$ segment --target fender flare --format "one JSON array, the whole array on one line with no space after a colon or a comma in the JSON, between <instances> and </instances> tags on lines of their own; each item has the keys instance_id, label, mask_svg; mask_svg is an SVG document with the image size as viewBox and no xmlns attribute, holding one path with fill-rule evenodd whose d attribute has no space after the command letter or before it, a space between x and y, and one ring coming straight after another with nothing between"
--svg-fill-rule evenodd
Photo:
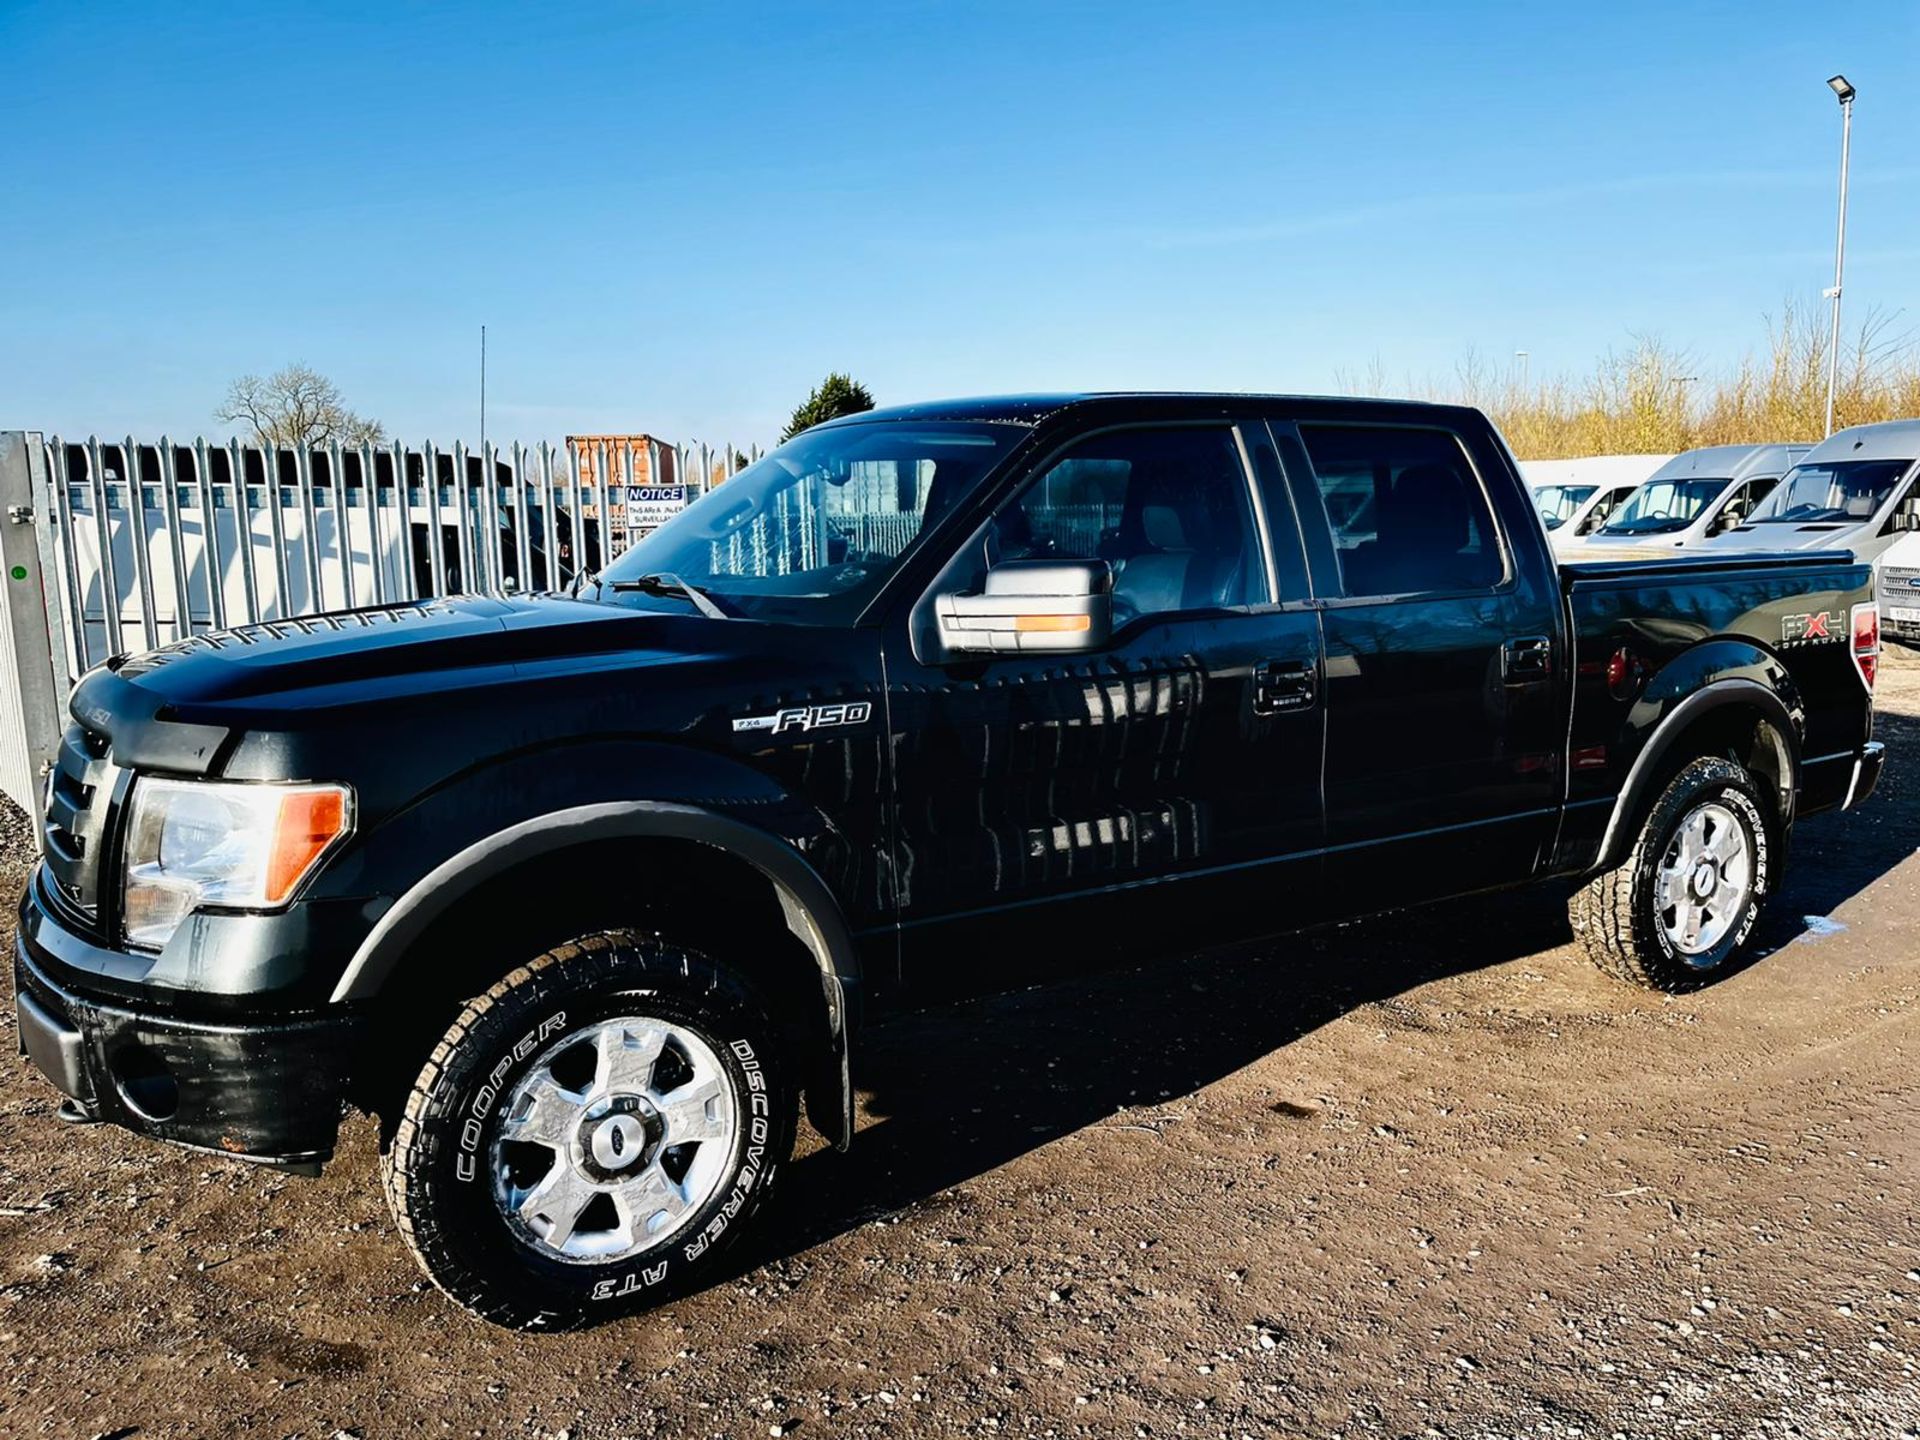
<instances>
[{"instance_id":1,"label":"fender flare","mask_svg":"<svg viewBox=\"0 0 1920 1440\"><path fill-rule=\"evenodd\" d=\"M1799 772L1799 726L1781 696L1757 680L1729 676L1711 682L1687 696L1661 719L1635 758L1611 812L1601 845L1595 871L1603 871L1620 864L1632 838L1632 825L1653 797L1648 794L1660 769L1660 761L1691 723L1711 711L1735 705L1758 709L1770 723L1780 755L1784 818L1791 825L1793 795L1797 792Z\"/></svg>"},{"instance_id":2,"label":"fender flare","mask_svg":"<svg viewBox=\"0 0 1920 1440\"><path fill-rule=\"evenodd\" d=\"M526 819L472 844L435 867L389 906L350 960L330 996L334 1003L365 1001L377 995L408 952L436 921L485 882L523 863L556 850L598 840L644 838L685 840L718 848L750 864L774 887L787 926L811 954L819 971L830 1051L827 1065L803 1067L817 1078L830 1080L838 1093L814 1099L819 1083L810 1086L809 1118L837 1148L846 1149L853 1132L853 1092L850 1075L850 1013L860 994L860 964L841 910L825 882L797 849L779 837L736 818L698 806L658 801L628 801L563 808Z\"/></svg>"}]
</instances>

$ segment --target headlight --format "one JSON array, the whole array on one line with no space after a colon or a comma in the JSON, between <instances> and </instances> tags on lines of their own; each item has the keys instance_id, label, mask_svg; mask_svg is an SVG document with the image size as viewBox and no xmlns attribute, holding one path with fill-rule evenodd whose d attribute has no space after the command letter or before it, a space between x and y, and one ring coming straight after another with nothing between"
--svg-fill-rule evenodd
<instances>
[{"instance_id":1,"label":"headlight","mask_svg":"<svg viewBox=\"0 0 1920 1440\"><path fill-rule=\"evenodd\" d=\"M184 919L202 906L271 910L283 907L328 851L352 830L352 793L338 785L241 784L142 778L135 783L125 850L124 931L127 943L145 949L161 949Z\"/></svg>"}]
</instances>

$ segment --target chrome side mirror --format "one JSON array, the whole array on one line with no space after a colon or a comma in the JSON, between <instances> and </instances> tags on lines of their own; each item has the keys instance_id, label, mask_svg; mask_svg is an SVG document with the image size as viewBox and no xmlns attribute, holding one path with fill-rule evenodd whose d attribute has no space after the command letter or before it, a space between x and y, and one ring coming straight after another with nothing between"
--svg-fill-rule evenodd
<instances>
[{"instance_id":1,"label":"chrome side mirror","mask_svg":"<svg viewBox=\"0 0 1920 1440\"><path fill-rule=\"evenodd\" d=\"M1896 510L1892 518L1891 528L1898 532L1920 532L1920 497L1906 499Z\"/></svg>"},{"instance_id":2,"label":"chrome side mirror","mask_svg":"<svg viewBox=\"0 0 1920 1440\"><path fill-rule=\"evenodd\" d=\"M952 653L1087 652L1105 647L1112 630L1112 570L1105 561L1058 561L1041 559L1004 562L988 570L981 594L947 594L937 597L936 608L942 644Z\"/></svg>"}]
</instances>

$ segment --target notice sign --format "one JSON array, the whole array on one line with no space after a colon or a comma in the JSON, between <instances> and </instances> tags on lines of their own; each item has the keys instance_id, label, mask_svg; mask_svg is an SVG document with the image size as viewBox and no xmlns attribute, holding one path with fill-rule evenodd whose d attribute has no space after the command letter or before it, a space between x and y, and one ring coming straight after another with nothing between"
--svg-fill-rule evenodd
<instances>
[{"instance_id":1,"label":"notice sign","mask_svg":"<svg viewBox=\"0 0 1920 1440\"><path fill-rule=\"evenodd\" d=\"M625 487L625 523L630 532L646 533L676 515L688 503L687 487L683 485Z\"/></svg>"}]
</instances>

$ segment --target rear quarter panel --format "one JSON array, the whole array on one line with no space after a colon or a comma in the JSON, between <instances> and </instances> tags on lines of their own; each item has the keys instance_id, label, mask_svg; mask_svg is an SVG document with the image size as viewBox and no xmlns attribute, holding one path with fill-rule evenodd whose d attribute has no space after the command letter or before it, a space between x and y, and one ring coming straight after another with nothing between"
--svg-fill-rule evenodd
<instances>
[{"instance_id":1,"label":"rear quarter panel","mask_svg":"<svg viewBox=\"0 0 1920 1440\"><path fill-rule=\"evenodd\" d=\"M1610 575L1605 566L1570 567L1564 576L1575 658L1568 744L1568 803L1554 869L1574 872L1594 862L1611 813L1635 761L1663 722L1690 696L1719 680L1750 680L1780 697L1795 729L1792 742L1803 777L1811 765L1850 758L1871 735L1871 702L1851 655L1851 607L1871 599L1871 568L1844 558L1810 559L1796 564L1727 558L1724 563L1631 568ZM1608 679L1614 656L1624 655L1630 679L1617 689ZM1826 615L1825 636L1806 616Z\"/></svg>"}]
</instances>

